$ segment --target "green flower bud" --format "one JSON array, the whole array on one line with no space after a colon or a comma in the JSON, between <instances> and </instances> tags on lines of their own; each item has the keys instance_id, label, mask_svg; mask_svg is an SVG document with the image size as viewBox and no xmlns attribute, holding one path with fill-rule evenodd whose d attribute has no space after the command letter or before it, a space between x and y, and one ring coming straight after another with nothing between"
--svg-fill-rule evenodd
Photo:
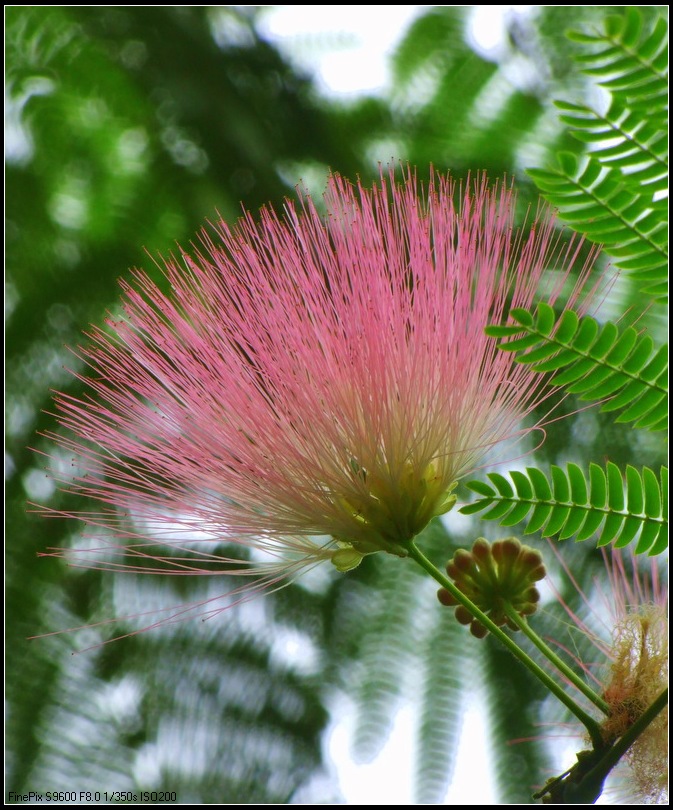
<instances>
[{"instance_id":1,"label":"green flower bud","mask_svg":"<svg viewBox=\"0 0 673 810\"><path fill-rule=\"evenodd\" d=\"M541 596L534 584L546 575L542 556L539 551L524 545L517 538L507 538L491 543L479 537L474 543L471 551L459 548L446 566L447 573L457 587L498 626L506 625L513 630L519 629L507 616L507 610L512 609L522 616L531 616L537 609ZM464 606L458 605L455 612L456 619L463 625L469 625L473 635L480 638L486 635L486 628L472 616ZM439 589L438 598L443 605L453 607L457 605L456 599L446 589Z\"/></svg>"}]
</instances>

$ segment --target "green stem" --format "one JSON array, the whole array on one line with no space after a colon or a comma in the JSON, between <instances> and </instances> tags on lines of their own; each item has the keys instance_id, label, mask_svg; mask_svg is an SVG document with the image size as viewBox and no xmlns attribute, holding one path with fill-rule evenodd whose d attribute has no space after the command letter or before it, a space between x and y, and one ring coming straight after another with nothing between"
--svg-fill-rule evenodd
<instances>
[{"instance_id":1,"label":"green stem","mask_svg":"<svg viewBox=\"0 0 673 810\"><path fill-rule=\"evenodd\" d=\"M588 732L595 748L602 746L602 737L598 723L573 700L564 691L551 677L548 673L544 670L480 609L464 594L429 560L423 554L413 542L408 546L408 555L428 573L477 619L497 638L502 642L523 665L543 683L545 687L557 697L577 718L584 725Z\"/></svg>"},{"instance_id":2,"label":"green stem","mask_svg":"<svg viewBox=\"0 0 673 810\"><path fill-rule=\"evenodd\" d=\"M614 744L599 762L592 772L600 770L606 774L611 770L656 717L666 706L668 702L668 689L666 688L657 698Z\"/></svg>"},{"instance_id":3,"label":"green stem","mask_svg":"<svg viewBox=\"0 0 673 810\"><path fill-rule=\"evenodd\" d=\"M668 701L668 689L665 689L655 701L623 735L607 751L593 768L589 770L577 785L569 784L566 791L566 803L581 804L593 803L601 793L606 779L610 772L642 733L665 707Z\"/></svg>"},{"instance_id":4,"label":"green stem","mask_svg":"<svg viewBox=\"0 0 673 810\"><path fill-rule=\"evenodd\" d=\"M569 667L535 632L530 626L524 617L520 616L510 604L505 604L504 609L507 616L531 641L538 649L572 684L606 715L610 713L609 705Z\"/></svg>"}]
</instances>

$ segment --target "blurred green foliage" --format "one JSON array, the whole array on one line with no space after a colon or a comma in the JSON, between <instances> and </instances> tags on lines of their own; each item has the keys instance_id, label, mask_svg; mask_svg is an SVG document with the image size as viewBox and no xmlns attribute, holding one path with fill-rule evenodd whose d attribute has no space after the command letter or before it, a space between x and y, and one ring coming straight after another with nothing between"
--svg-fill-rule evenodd
<instances>
[{"instance_id":1,"label":"blurred green foliage","mask_svg":"<svg viewBox=\"0 0 673 810\"><path fill-rule=\"evenodd\" d=\"M32 448L48 452L38 433L54 425L49 411L50 389L77 391L78 383L63 367L78 369L78 359L65 348L82 342L81 330L117 306L116 279L141 262L152 271L152 256L186 243L216 210L228 220L269 202L278 207L304 172L326 173L328 168L368 180L391 158L409 159L424 175L430 163L459 175L481 169L520 176L523 203L537 199L521 169L544 164L555 149L581 150L559 124L550 99L589 86L571 69L571 48L562 31L600 17L611 7L536 7L534 15L511 18L502 51L487 59L471 45L468 22L473 7L431 7L414 21L393 58L394 87L387 93L346 102L320 97L309 78L300 76L258 32L259 7L12 7L6 9L6 70L8 102L6 185L7 282L6 421L8 790L176 790L180 802L253 803L339 800L338 788L322 753L334 695L346 692L359 711L354 754L367 759L381 749L397 708L411 691L419 698L418 800L438 801L450 780L465 702L476 679L483 684L489 708L495 767L503 801L528 803L532 781L550 761L544 745L506 746L506 740L529 735L542 695L500 650L471 644L436 603L432 586L398 560L370 559L348 576L319 577L205 622L174 624L72 657L71 652L134 629L135 621L34 641L27 637L218 595L217 582L166 583L69 570L59 561L36 558L47 547L68 545L77 526L26 514L26 500L67 507L66 497L53 491ZM607 446L615 463L660 451L645 438L625 432L594 411L565 422L549 433L543 456L559 463L603 458ZM449 537L439 524L430 528L423 547L440 564L475 531L465 521ZM599 555L581 549L580 583L587 587L602 565ZM559 621L551 609L542 620L542 634ZM563 594L574 605L579 597L568 587Z\"/></svg>"}]
</instances>

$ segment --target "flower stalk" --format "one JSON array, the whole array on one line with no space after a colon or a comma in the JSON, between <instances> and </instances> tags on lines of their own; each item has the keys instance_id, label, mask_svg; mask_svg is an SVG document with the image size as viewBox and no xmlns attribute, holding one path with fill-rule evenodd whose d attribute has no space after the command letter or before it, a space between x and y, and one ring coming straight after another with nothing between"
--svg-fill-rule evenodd
<instances>
[{"instance_id":1,"label":"flower stalk","mask_svg":"<svg viewBox=\"0 0 673 810\"><path fill-rule=\"evenodd\" d=\"M666 688L658 697L600 759L598 763L589 773L585 779L595 782L599 780L603 782L609 773L618 763L634 743L668 704L668 689Z\"/></svg>"},{"instance_id":2,"label":"flower stalk","mask_svg":"<svg viewBox=\"0 0 673 810\"><path fill-rule=\"evenodd\" d=\"M599 723L579 706L547 672L541 667L483 611L479 608L444 574L424 555L416 545L412 542L409 547L409 556L439 584L451 594L453 598L483 624L486 629L502 642L513 655L553 694L564 704L585 727L595 748L603 747L602 737Z\"/></svg>"},{"instance_id":3,"label":"flower stalk","mask_svg":"<svg viewBox=\"0 0 673 810\"><path fill-rule=\"evenodd\" d=\"M525 617L521 616L510 605L505 604L503 608L507 616L554 666L587 698L606 715L610 712L608 704L565 663L544 641L530 626Z\"/></svg>"},{"instance_id":4,"label":"flower stalk","mask_svg":"<svg viewBox=\"0 0 673 810\"><path fill-rule=\"evenodd\" d=\"M603 746L592 751L583 751L578 754L578 763L559 776L549 781L542 790L532 796L535 800L548 796L548 802L558 804L593 804L601 794L608 775L667 705L668 701L668 688L664 690L648 708L612 746Z\"/></svg>"}]
</instances>

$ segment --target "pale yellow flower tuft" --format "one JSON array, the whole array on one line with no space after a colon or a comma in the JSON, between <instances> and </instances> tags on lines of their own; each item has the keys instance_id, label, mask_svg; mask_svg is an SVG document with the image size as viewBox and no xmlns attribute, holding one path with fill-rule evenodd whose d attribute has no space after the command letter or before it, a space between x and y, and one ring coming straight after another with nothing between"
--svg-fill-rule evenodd
<instances>
[{"instance_id":1,"label":"pale yellow flower tuft","mask_svg":"<svg viewBox=\"0 0 673 810\"><path fill-rule=\"evenodd\" d=\"M603 695L612 713L602 726L606 741L611 742L621 736L655 700L666 687L668 680L668 625L666 613L662 605L645 605L624 617L615 628L611 656L610 679ZM660 802L667 796L668 770L667 765L668 713L667 707L654 720L632 746L627 755L639 799L649 802Z\"/></svg>"}]
</instances>

